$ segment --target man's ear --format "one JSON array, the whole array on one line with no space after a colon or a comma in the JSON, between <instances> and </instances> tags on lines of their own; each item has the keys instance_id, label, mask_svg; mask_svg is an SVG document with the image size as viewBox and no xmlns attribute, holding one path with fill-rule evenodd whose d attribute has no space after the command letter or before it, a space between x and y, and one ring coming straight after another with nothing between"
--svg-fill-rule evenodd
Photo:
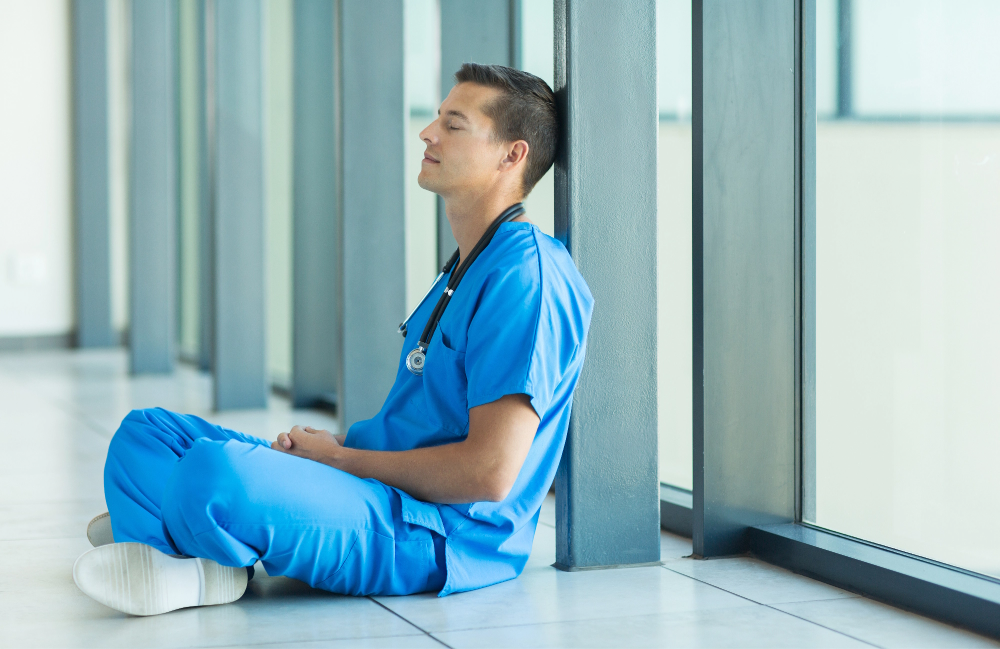
<instances>
[{"instance_id":1,"label":"man's ear","mask_svg":"<svg viewBox=\"0 0 1000 649\"><path fill-rule=\"evenodd\" d=\"M507 169L515 167L521 164L526 160L529 150L529 146L527 142L523 140L519 140L510 144L507 148L505 157L501 161L501 169Z\"/></svg>"}]
</instances>

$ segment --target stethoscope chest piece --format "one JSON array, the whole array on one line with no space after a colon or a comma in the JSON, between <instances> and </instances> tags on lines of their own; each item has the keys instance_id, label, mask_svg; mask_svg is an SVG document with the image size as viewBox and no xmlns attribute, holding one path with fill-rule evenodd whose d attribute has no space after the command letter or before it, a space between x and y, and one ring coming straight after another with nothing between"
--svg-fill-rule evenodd
<instances>
[{"instance_id":1,"label":"stethoscope chest piece","mask_svg":"<svg viewBox=\"0 0 1000 649\"><path fill-rule=\"evenodd\" d=\"M456 251L442 269L431 290L446 273L453 272L434 309L430 315L416 347L406 356L405 363L407 369L413 374L418 376L422 375L426 359L426 353L432 336L454 292L465 273L481 252L486 248L501 225L523 214L524 210L522 203L516 203L507 209L494 221L472 249L467 259L457 269L453 269L459 258L459 250ZM407 326L415 310L400 325L398 330L405 338L407 334Z\"/></svg>"},{"instance_id":2,"label":"stethoscope chest piece","mask_svg":"<svg viewBox=\"0 0 1000 649\"><path fill-rule=\"evenodd\" d=\"M422 375L425 363L426 357L423 349L418 346L409 353L406 358L405 363L408 370L415 375Z\"/></svg>"}]
</instances>

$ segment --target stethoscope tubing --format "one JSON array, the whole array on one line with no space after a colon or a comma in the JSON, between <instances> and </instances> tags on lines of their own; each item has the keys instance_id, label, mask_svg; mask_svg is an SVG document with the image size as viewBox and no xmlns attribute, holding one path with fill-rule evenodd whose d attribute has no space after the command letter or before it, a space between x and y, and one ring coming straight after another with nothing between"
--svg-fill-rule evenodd
<instances>
[{"instance_id":1,"label":"stethoscope tubing","mask_svg":"<svg viewBox=\"0 0 1000 649\"><path fill-rule=\"evenodd\" d=\"M426 351L430 341L451 298L465 274L482 251L489 245L500 226L507 222L524 214L523 204L519 202L509 207L497 217L480 239L460 266L452 272L443 292L433 310L418 341L417 347L407 355L406 366L414 375L422 375ZM427 293L418 305L399 326L398 330L405 338L407 331L407 324L419 307L428 297L444 275L452 271L459 258L459 250L456 250L432 284Z\"/></svg>"}]
</instances>

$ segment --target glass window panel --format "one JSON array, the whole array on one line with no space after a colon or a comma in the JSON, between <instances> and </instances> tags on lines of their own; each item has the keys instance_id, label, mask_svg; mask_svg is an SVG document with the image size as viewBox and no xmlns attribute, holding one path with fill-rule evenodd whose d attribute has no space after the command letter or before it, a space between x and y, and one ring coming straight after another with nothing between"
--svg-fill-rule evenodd
<instances>
[{"instance_id":1,"label":"glass window panel","mask_svg":"<svg viewBox=\"0 0 1000 649\"><path fill-rule=\"evenodd\" d=\"M861 115L897 117L906 116L996 116L1000 111L1000 42L996 35L1000 12L1000 4L994 0L863 0L851 4L853 75L853 93L856 111Z\"/></svg>"},{"instance_id":2,"label":"glass window panel","mask_svg":"<svg viewBox=\"0 0 1000 649\"><path fill-rule=\"evenodd\" d=\"M436 195L421 188L417 183L424 146L418 134L434 120L440 101L440 13L438 0L406 0L404 5L406 38L405 58L406 97L409 108L406 154L407 213L406 218L406 291L407 313L417 306L438 272L437 259L437 206Z\"/></svg>"},{"instance_id":3,"label":"glass window panel","mask_svg":"<svg viewBox=\"0 0 1000 649\"><path fill-rule=\"evenodd\" d=\"M691 117L692 41L691 0L657 0L657 60L659 121L658 130L658 220L657 225L658 397L659 472L661 481L686 489L692 489L692 258L691 254L692 148Z\"/></svg>"},{"instance_id":4,"label":"glass window panel","mask_svg":"<svg viewBox=\"0 0 1000 649\"><path fill-rule=\"evenodd\" d=\"M815 473L816 525L1000 578L1000 472L996 467L1000 452L1000 299L1000 61L1000 43L992 33L1000 22L1000 4L990 0L868 0L852 3L850 42L855 115L817 124L816 231L816 386ZM819 33L831 30L829 11L817 15Z\"/></svg>"},{"instance_id":5,"label":"glass window panel","mask_svg":"<svg viewBox=\"0 0 1000 649\"><path fill-rule=\"evenodd\" d=\"M541 78L552 87L554 83L554 41L553 37L554 11L553 0L521 0L521 65L522 69ZM547 234L554 237L554 173L551 168L538 182L524 202L528 218Z\"/></svg>"},{"instance_id":6,"label":"glass window panel","mask_svg":"<svg viewBox=\"0 0 1000 649\"><path fill-rule=\"evenodd\" d=\"M838 33L837 26L838 0L816 0L817 23L816 28L816 113L822 118L834 116L837 109L837 67L838 63L837 38Z\"/></svg>"}]
</instances>

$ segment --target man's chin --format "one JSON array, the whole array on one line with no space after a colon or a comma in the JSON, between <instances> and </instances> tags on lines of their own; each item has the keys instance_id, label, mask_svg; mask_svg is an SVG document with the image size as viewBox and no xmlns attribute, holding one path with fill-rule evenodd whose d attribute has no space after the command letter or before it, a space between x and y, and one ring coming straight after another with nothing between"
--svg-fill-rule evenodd
<instances>
[{"instance_id":1,"label":"man's chin","mask_svg":"<svg viewBox=\"0 0 1000 649\"><path fill-rule=\"evenodd\" d=\"M435 193L441 193L437 190L439 190L438 183L436 183L432 180L426 177L424 173L420 173L417 180L418 186L427 191Z\"/></svg>"}]
</instances>

